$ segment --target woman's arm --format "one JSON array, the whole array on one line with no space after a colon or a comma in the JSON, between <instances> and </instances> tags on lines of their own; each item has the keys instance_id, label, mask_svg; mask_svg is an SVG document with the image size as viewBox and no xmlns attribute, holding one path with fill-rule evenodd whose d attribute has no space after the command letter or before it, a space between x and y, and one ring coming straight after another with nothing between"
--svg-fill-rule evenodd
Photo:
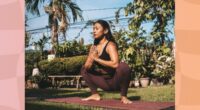
<instances>
[{"instance_id":1,"label":"woman's arm","mask_svg":"<svg viewBox=\"0 0 200 110\"><path fill-rule=\"evenodd\" d=\"M95 46L91 46L87 59L84 65L84 66L86 69L90 69L94 61L93 57L92 57L94 53L96 47Z\"/></svg>"},{"instance_id":2,"label":"woman's arm","mask_svg":"<svg viewBox=\"0 0 200 110\"><path fill-rule=\"evenodd\" d=\"M99 58L98 57L97 55L93 56L95 61L98 62L98 63L103 65L106 66L113 68L117 68L119 63L118 52L116 46L113 42L109 42L108 46L107 46L106 50L109 55L111 59L110 61L103 60Z\"/></svg>"}]
</instances>

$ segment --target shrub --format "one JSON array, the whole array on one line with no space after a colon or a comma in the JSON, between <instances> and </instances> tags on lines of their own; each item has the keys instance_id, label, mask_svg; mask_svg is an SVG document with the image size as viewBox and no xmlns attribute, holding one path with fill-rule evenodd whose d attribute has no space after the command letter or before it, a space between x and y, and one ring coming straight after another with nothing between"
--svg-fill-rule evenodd
<instances>
[{"instance_id":1,"label":"shrub","mask_svg":"<svg viewBox=\"0 0 200 110\"><path fill-rule=\"evenodd\" d=\"M75 39L74 41L67 41L58 45L59 46L55 46L56 52L56 56L59 57L70 57L80 55L86 55L88 53L88 49L87 46L83 45L83 43L79 42L78 43Z\"/></svg>"},{"instance_id":2,"label":"shrub","mask_svg":"<svg viewBox=\"0 0 200 110\"><path fill-rule=\"evenodd\" d=\"M33 65L26 63L25 66L25 80L26 80L32 75L32 71L34 67Z\"/></svg>"},{"instance_id":3,"label":"shrub","mask_svg":"<svg viewBox=\"0 0 200 110\"><path fill-rule=\"evenodd\" d=\"M79 72L82 66L85 62L86 60L86 56L80 56L76 57L72 57L65 59L65 65L66 73L71 74L79 74Z\"/></svg>"},{"instance_id":4,"label":"shrub","mask_svg":"<svg viewBox=\"0 0 200 110\"><path fill-rule=\"evenodd\" d=\"M63 61L59 58L55 58L55 59L49 62L47 68L44 69L48 71L46 71L47 73L47 74L51 75L56 74L60 75L64 73L65 71L65 66Z\"/></svg>"},{"instance_id":5,"label":"shrub","mask_svg":"<svg viewBox=\"0 0 200 110\"><path fill-rule=\"evenodd\" d=\"M43 74L50 75L75 75L79 74L80 70L82 66L86 60L87 55L86 57L85 55L83 56L79 56L64 58L55 58L54 60L50 61L45 60L41 61L40 61L38 65L39 65L40 72Z\"/></svg>"},{"instance_id":6,"label":"shrub","mask_svg":"<svg viewBox=\"0 0 200 110\"><path fill-rule=\"evenodd\" d=\"M47 88L51 86L51 81L44 75L37 75L33 76L30 76L29 79L33 82L31 83L35 83L38 84L39 88Z\"/></svg>"},{"instance_id":7,"label":"shrub","mask_svg":"<svg viewBox=\"0 0 200 110\"><path fill-rule=\"evenodd\" d=\"M32 71L34 67L34 65L38 63L40 61L41 55L39 51L28 50L28 52L26 49L25 56L25 80L26 80L32 75Z\"/></svg>"},{"instance_id":8,"label":"shrub","mask_svg":"<svg viewBox=\"0 0 200 110\"><path fill-rule=\"evenodd\" d=\"M154 73L154 77L158 78L160 80L165 84L167 84L171 78L173 81L173 79L175 75L175 62L174 58L169 56L163 55L164 56L160 56L157 61L156 67L153 72Z\"/></svg>"}]
</instances>

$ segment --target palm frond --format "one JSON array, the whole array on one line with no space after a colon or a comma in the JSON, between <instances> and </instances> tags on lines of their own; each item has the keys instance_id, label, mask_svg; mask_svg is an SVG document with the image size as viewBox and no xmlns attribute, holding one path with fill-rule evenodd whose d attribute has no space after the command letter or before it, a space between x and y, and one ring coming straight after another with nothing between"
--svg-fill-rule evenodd
<instances>
[{"instance_id":1,"label":"palm frond","mask_svg":"<svg viewBox=\"0 0 200 110\"><path fill-rule=\"evenodd\" d=\"M82 20L83 20L82 11L78 6L78 5L70 0L63 0L63 2L67 9L71 11L72 13L74 23L78 18L78 17Z\"/></svg>"},{"instance_id":2,"label":"palm frond","mask_svg":"<svg viewBox=\"0 0 200 110\"><path fill-rule=\"evenodd\" d=\"M30 13L35 14L39 16L40 14L40 10L39 12L40 5L44 3L45 0L25 0L25 4L27 11L32 12Z\"/></svg>"}]
</instances>

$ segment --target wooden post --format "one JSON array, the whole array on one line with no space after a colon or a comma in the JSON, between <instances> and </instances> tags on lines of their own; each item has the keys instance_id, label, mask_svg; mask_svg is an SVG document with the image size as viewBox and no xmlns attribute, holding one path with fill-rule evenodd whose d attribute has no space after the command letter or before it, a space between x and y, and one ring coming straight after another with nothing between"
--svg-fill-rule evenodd
<instances>
[{"instance_id":1,"label":"wooden post","mask_svg":"<svg viewBox=\"0 0 200 110\"><path fill-rule=\"evenodd\" d=\"M52 77L52 83L54 89L55 86L55 77Z\"/></svg>"},{"instance_id":2,"label":"wooden post","mask_svg":"<svg viewBox=\"0 0 200 110\"><path fill-rule=\"evenodd\" d=\"M79 77L77 75L76 80L76 88L79 89Z\"/></svg>"}]
</instances>

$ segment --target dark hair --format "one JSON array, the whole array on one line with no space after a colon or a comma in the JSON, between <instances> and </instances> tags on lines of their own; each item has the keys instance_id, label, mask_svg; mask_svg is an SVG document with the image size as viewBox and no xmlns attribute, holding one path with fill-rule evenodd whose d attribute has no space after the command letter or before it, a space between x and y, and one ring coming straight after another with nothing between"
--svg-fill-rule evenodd
<instances>
[{"instance_id":1,"label":"dark hair","mask_svg":"<svg viewBox=\"0 0 200 110\"><path fill-rule=\"evenodd\" d=\"M107 33L102 36L102 37L105 36L108 41L112 41L113 42L117 45L115 41L111 32L110 27L107 21L103 20L98 20L94 22L93 21L93 25L97 23L98 23L104 28L102 29L106 29L109 31ZM99 39L95 39L94 41L94 45L97 45L99 43Z\"/></svg>"}]
</instances>

